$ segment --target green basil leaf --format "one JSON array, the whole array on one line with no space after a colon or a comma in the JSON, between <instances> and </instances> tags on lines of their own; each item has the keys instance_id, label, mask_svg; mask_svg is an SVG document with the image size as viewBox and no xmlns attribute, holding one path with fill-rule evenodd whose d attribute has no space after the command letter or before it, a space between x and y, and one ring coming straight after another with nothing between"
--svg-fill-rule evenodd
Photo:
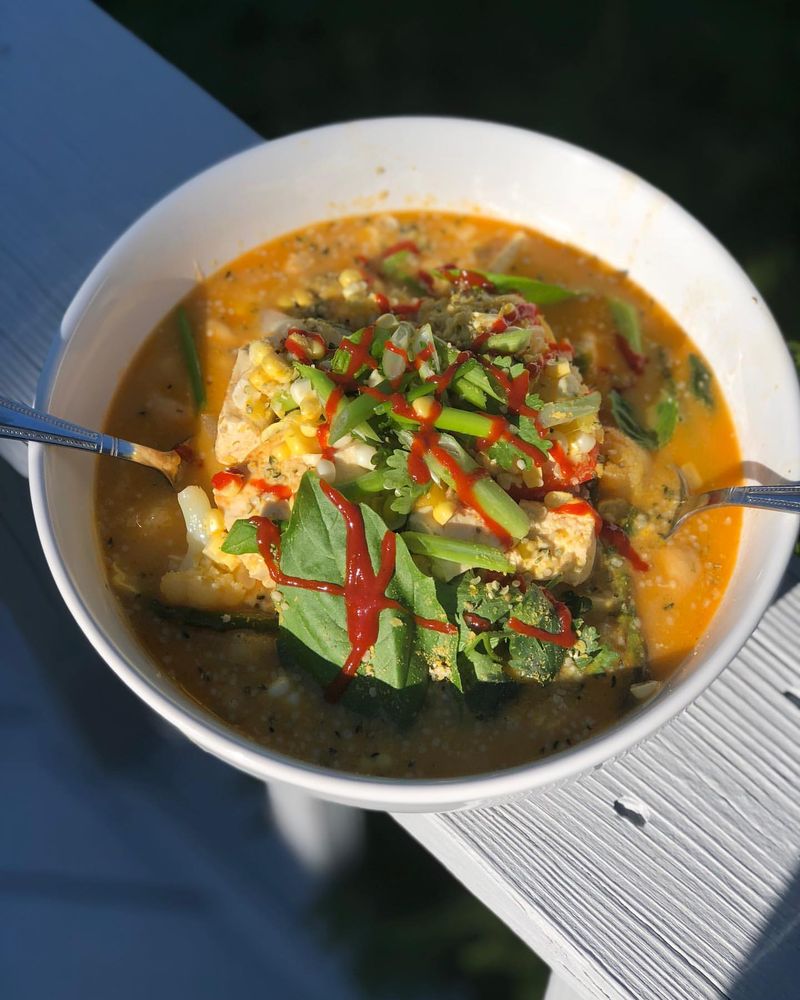
<instances>
[{"instance_id":1,"label":"green basil leaf","mask_svg":"<svg viewBox=\"0 0 800 1000\"><path fill-rule=\"evenodd\" d=\"M701 358L694 354L690 354L688 359L689 365L689 385L694 396L709 408L714 408L714 399L712 387L712 374Z\"/></svg>"},{"instance_id":2,"label":"green basil leaf","mask_svg":"<svg viewBox=\"0 0 800 1000\"><path fill-rule=\"evenodd\" d=\"M255 553L259 551L256 539L257 529L249 520L241 519L235 521L221 547L221 551L237 556L245 554Z\"/></svg>"},{"instance_id":3,"label":"green basil leaf","mask_svg":"<svg viewBox=\"0 0 800 1000\"><path fill-rule=\"evenodd\" d=\"M655 432L642 427L635 415L631 406L615 389L609 393L612 414L620 430L643 447L649 450L655 450L658 446L658 438Z\"/></svg>"},{"instance_id":4,"label":"green basil leaf","mask_svg":"<svg viewBox=\"0 0 800 1000\"><path fill-rule=\"evenodd\" d=\"M447 617L438 601L434 581L419 572L401 537L397 537L395 572L386 590L386 596L399 602L406 611L387 609L380 613L378 636L368 664L362 663L343 696L343 704L365 714L378 714L401 725L411 722L425 695L430 669L445 677L454 667L457 638L415 625L414 615L445 622ZM307 670L322 686L327 686L339 673L351 650L344 599L339 596L286 586L280 588L283 601L280 614L280 651L282 658ZM344 583L347 536L343 517L322 491L317 477L308 472L303 478L282 543L281 571L298 578ZM364 522L366 542L374 569L379 566L381 544L387 529L380 517L364 504L359 509Z\"/></svg>"}]
</instances>

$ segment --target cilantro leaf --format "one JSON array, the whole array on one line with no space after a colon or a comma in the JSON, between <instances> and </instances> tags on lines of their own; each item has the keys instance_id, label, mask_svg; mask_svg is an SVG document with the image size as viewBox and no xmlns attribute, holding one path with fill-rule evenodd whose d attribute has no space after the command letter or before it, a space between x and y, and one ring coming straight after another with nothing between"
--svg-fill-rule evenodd
<instances>
[{"instance_id":1,"label":"cilantro leaf","mask_svg":"<svg viewBox=\"0 0 800 1000\"><path fill-rule=\"evenodd\" d=\"M412 479L408 469L408 453L400 449L395 449L386 459L386 466L384 470L384 489L395 494L394 498L390 504L390 509L397 513L406 515L410 513L415 502L428 491L428 486L424 484L418 484Z\"/></svg>"},{"instance_id":2,"label":"cilantro leaf","mask_svg":"<svg viewBox=\"0 0 800 1000\"><path fill-rule=\"evenodd\" d=\"M552 442L540 434L533 419L524 416L520 418L518 432L520 437L527 443L536 446L545 456L552 446ZM529 396L528 399L533 398Z\"/></svg>"},{"instance_id":3,"label":"cilantro leaf","mask_svg":"<svg viewBox=\"0 0 800 1000\"><path fill-rule=\"evenodd\" d=\"M547 683L553 680L558 673L564 661L567 650L550 642L542 641L534 637L524 635L512 630L507 630L509 641L509 656L508 669L515 678ZM556 634L560 628L559 619L551 603L545 596L541 588L531 584L526 591L520 603L514 610L514 616L524 623Z\"/></svg>"}]
</instances>

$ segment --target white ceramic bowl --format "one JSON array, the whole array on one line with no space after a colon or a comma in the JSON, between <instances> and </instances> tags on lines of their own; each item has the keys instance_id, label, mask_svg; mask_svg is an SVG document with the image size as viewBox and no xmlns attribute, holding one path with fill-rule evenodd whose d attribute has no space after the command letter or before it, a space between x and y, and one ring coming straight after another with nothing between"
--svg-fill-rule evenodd
<instances>
[{"instance_id":1,"label":"white ceramic bowl","mask_svg":"<svg viewBox=\"0 0 800 1000\"><path fill-rule=\"evenodd\" d=\"M715 238L669 198L629 172L586 151L542 135L488 123L434 118L398 118L355 122L313 130L258 146L207 170L158 203L119 239L92 271L64 317L60 337L41 382L37 405L87 426L99 428L127 362L157 322L194 285L197 265L207 274L252 246L309 223L345 214L417 208L479 213L526 225L591 252L615 267L623 268L676 318L707 356L731 406L745 459L758 460L788 478L800 479L800 402L792 365L778 329L751 282ZM49 565L71 612L100 655L124 681L157 712L206 750L258 778L299 786L323 798L365 807L402 811L433 811L483 804L561 780L603 762L646 737L688 705L726 667L756 625L782 577L798 529L794 516L747 512L735 573L716 617L692 656L655 698L606 733L551 758L514 769L457 780L405 781L352 776L303 764L252 743L210 716L177 690L136 643L106 583L100 561L92 511L93 467L85 455L33 445L30 450L30 484L37 525Z\"/></svg>"}]
</instances>

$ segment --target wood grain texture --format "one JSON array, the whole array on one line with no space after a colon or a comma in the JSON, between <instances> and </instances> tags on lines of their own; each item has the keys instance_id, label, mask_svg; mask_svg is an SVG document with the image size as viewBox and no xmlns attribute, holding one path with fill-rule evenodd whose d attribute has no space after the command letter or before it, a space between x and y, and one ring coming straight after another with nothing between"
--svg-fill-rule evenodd
<instances>
[{"instance_id":1,"label":"wood grain texture","mask_svg":"<svg viewBox=\"0 0 800 1000\"><path fill-rule=\"evenodd\" d=\"M800 687L795 649L800 629L800 590L796 563L783 596L771 607L753 637L719 680L682 716L632 752L571 783L500 806L455 814L396 817L534 948L580 996L652 1000L797 996L800 967L800 797L800 706L785 694ZM618 814L613 805L621 800L630 810L648 817L642 826Z\"/></svg>"}]
</instances>

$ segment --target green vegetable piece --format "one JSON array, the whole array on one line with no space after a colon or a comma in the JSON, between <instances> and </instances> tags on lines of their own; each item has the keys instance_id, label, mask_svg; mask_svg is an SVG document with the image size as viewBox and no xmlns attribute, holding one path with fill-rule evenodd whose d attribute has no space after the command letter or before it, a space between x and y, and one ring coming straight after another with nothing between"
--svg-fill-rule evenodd
<instances>
[{"instance_id":1,"label":"green vegetable piece","mask_svg":"<svg viewBox=\"0 0 800 1000\"><path fill-rule=\"evenodd\" d=\"M467 571L462 577L456 592L456 618L459 628L458 670L467 704L474 713L483 714L494 712L507 700L518 692L518 687L504 669L505 659L505 643L503 624L513 607L522 598L518 587L510 587L505 591L499 583L484 581ZM489 627L487 631L473 631L469 620L485 621Z\"/></svg>"},{"instance_id":2,"label":"green vegetable piece","mask_svg":"<svg viewBox=\"0 0 800 1000\"><path fill-rule=\"evenodd\" d=\"M689 382L691 390L695 397L706 405L709 409L714 407L714 397L712 385L713 378L711 372L700 357L694 354L690 354L688 359L689 363Z\"/></svg>"},{"instance_id":3,"label":"green vegetable piece","mask_svg":"<svg viewBox=\"0 0 800 1000\"><path fill-rule=\"evenodd\" d=\"M301 376L308 379L323 405L326 405L331 394L336 387L334 382L322 371L310 365L295 363L295 368ZM369 424L364 422L353 428L354 433L367 440L380 442L380 437ZM338 404L333 418L338 416L340 412L347 404L342 400Z\"/></svg>"},{"instance_id":4,"label":"green vegetable piece","mask_svg":"<svg viewBox=\"0 0 800 1000\"><path fill-rule=\"evenodd\" d=\"M200 362L193 331L184 307L179 305L177 312L181 349L189 376L193 398L197 410L202 410L206 402L206 392Z\"/></svg>"},{"instance_id":5,"label":"green vegetable piece","mask_svg":"<svg viewBox=\"0 0 800 1000\"><path fill-rule=\"evenodd\" d=\"M387 457L385 469L380 470L383 476L383 489L392 494L389 506L390 510L401 515L408 515L412 509L414 504L429 488L427 484L419 484L412 479L408 469L408 453L400 449L396 449Z\"/></svg>"},{"instance_id":6,"label":"green vegetable piece","mask_svg":"<svg viewBox=\"0 0 800 1000\"><path fill-rule=\"evenodd\" d=\"M338 409L331 423L328 440L329 445L333 445L343 437L363 424L374 412L381 403L380 399L364 393L352 400L342 404ZM388 382L384 382L377 388L382 392L391 392L391 387Z\"/></svg>"},{"instance_id":7,"label":"green vegetable piece","mask_svg":"<svg viewBox=\"0 0 800 1000\"><path fill-rule=\"evenodd\" d=\"M677 399L669 387L663 391L660 399L656 406L655 419L655 432L658 448L664 447L672 439L679 417L679 408Z\"/></svg>"},{"instance_id":8,"label":"green vegetable piece","mask_svg":"<svg viewBox=\"0 0 800 1000\"><path fill-rule=\"evenodd\" d=\"M490 272L479 272L488 279L500 293L517 292L529 302L539 305L555 304L576 297L579 293L565 288L559 285L544 282L528 277Z\"/></svg>"},{"instance_id":9,"label":"green vegetable piece","mask_svg":"<svg viewBox=\"0 0 800 1000\"><path fill-rule=\"evenodd\" d=\"M257 527L245 518L235 521L221 547L221 551L237 556L245 554L255 553L259 551L256 539L257 533Z\"/></svg>"},{"instance_id":10,"label":"green vegetable piece","mask_svg":"<svg viewBox=\"0 0 800 1000\"><path fill-rule=\"evenodd\" d=\"M278 632L278 617L254 612L219 612L184 606L173 606L154 600L151 605L158 617L187 626L204 628L220 631L248 630L262 632Z\"/></svg>"},{"instance_id":11,"label":"green vegetable piece","mask_svg":"<svg viewBox=\"0 0 800 1000\"><path fill-rule=\"evenodd\" d=\"M368 665L363 662L345 692L341 703L364 714L378 714L400 725L411 723L424 698L430 669L445 673L456 658L457 637L415 625L414 615L445 622L447 617L437 598L435 582L417 569L401 537L396 538L395 572L386 589L386 597L398 601L405 610L386 609L380 612L379 631ZM347 629L347 610L342 596L282 586L283 604L280 619L279 655L284 663L295 664L308 672L325 687L337 677L352 648ZM343 517L322 491L318 478L308 472L302 479L288 527L282 538L281 570L296 577L342 584L344 579L347 536ZM364 522L366 540L373 567L379 566L382 540L387 530L383 520L364 504L359 508Z\"/></svg>"},{"instance_id":12,"label":"green vegetable piece","mask_svg":"<svg viewBox=\"0 0 800 1000\"><path fill-rule=\"evenodd\" d=\"M276 393L272 398L273 409L277 406L284 414L298 408L298 404L294 399L288 389Z\"/></svg>"},{"instance_id":13,"label":"green vegetable piece","mask_svg":"<svg viewBox=\"0 0 800 1000\"><path fill-rule=\"evenodd\" d=\"M510 574L514 572L514 567L499 550L488 545L469 542L444 536L412 531L406 531L401 535L410 552L457 563L470 568L480 568Z\"/></svg>"},{"instance_id":14,"label":"green vegetable piece","mask_svg":"<svg viewBox=\"0 0 800 1000\"><path fill-rule=\"evenodd\" d=\"M369 351L370 356L377 360L381 358L386 340L390 338L392 331L376 325ZM331 370L338 374L344 374L348 372L351 361L351 354L340 345L331 359ZM360 344L369 327L365 327L344 338L341 343L349 342L355 345ZM357 378L367 370L367 365L361 365L353 377Z\"/></svg>"},{"instance_id":15,"label":"green vegetable piece","mask_svg":"<svg viewBox=\"0 0 800 1000\"><path fill-rule=\"evenodd\" d=\"M530 527L528 515L492 478L487 476L476 481L473 487L474 496L482 511L491 519L501 525L516 542L527 535ZM447 435L441 435L439 443L457 462L463 471L469 473L477 469L478 465L458 443L455 439ZM454 482L449 470L437 461L428 451L423 458L432 473L452 487Z\"/></svg>"},{"instance_id":16,"label":"green vegetable piece","mask_svg":"<svg viewBox=\"0 0 800 1000\"><path fill-rule=\"evenodd\" d=\"M657 432L643 428L637 419L630 404L615 389L609 393L612 414L620 430L633 440L648 450L655 450L659 445Z\"/></svg>"},{"instance_id":17,"label":"green vegetable piece","mask_svg":"<svg viewBox=\"0 0 800 1000\"><path fill-rule=\"evenodd\" d=\"M639 354L643 354L643 340L636 308L631 303L618 299L607 299L615 327L619 333L627 342L633 351Z\"/></svg>"},{"instance_id":18,"label":"green vegetable piece","mask_svg":"<svg viewBox=\"0 0 800 1000\"><path fill-rule=\"evenodd\" d=\"M509 655L508 670L512 676L521 680L547 683L553 680L561 668L567 652L563 647L507 629L509 641ZM524 623L554 633L560 632L559 619L552 605L538 586L530 585L523 596L521 603L514 609L514 616Z\"/></svg>"},{"instance_id":19,"label":"green vegetable piece","mask_svg":"<svg viewBox=\"0 0 800 1000\"><path fill-rule=\"evenodd\" d=\"M530 343L531 339L531 333L530 329L511 328L503 332L495 334L489 337L481 347L481 351L501 352L513 355L523 353Z\"/></svg>"},{"instance_id":20,"label":"green vegetable piece","mask_svg":"<svg viewBox=\"0 0 800 1000\"><path fill-rule=\"evenodd\" d=\"M381 274L390 281L404 285L417 294L429 294L429 290L417 278L415 272L415 259L411 251L406 249L397 251L381 260L380 269Z\"/></svg>"},{"instance_id":21,"label":"green vegetable piece","mask_svg":"<svg viewBox=\"0 0 800 1000\"><path fill-rule=\"evenodd\" d=\"M544 427L548 428L569 422L580 417L593 415L599 411L601 403L601 396L599 392L595 391L582 396L568 399L559 399L553 402L545 403L539 411L539 423Z\"/></svg>"}]
</instances>

